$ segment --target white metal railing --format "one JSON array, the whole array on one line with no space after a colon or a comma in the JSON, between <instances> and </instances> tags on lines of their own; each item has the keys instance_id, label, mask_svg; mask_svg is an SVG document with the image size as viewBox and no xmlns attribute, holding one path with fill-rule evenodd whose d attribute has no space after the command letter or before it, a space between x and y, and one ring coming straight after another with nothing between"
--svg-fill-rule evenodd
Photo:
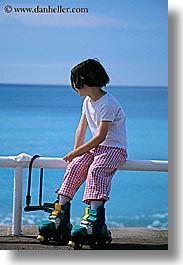
<instances>
[{"instance_id":1,"label":"white metal railing","mask_svg":"<svg viewBox=\"0 0 183 265\"><path fill-rule=\"evenodd\" d=\"M23 182L24 168L28 168L31 156L27 155L23 156L19 155L20 156L10 157L4 156L0 157L0 168L14 168L14 181L13 204L12 228L12 235L17 235L17 236L21 234L22 212L22 196ZM123 166L118 169L121 170L144 171L149 171L168 172L168 161L152 160L127 160ZM34 161L33 168L39 168L66 168L68 164L61 158L39 157Z\"/></svg>"}]
</instances>

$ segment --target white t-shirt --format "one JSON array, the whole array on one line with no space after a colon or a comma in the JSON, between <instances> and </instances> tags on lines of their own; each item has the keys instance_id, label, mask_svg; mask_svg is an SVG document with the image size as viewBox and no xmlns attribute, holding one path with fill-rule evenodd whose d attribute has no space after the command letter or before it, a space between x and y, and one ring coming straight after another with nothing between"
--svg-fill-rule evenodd
<instances>
[{"instance_id":1,"label":"white t-shirt","mask_svg":"<svg viewBox=\"0 0 183 265\"><path fill-rule=\"evenodd\" d=\"M98 130L100 122L101 121L110 121L112 122L108 132L106 138L100 145L110 146L123 148L127 150L127 145L126 122L126 117L124 112L121 106L117 100L111 95L111 94L107 93L106 94L96 101L92 102L90 98L86 97L83 103L82 113L85 114L88 122L89 127L92 133L93 137L97 135Z\"/></svg>"}]
</instances>

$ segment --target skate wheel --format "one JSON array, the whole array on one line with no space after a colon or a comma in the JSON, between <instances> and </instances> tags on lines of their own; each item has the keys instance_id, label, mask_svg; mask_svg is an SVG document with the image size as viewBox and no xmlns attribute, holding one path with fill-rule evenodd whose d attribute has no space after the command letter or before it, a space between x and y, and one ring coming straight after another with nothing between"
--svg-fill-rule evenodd
<instances>
[{"instance_id":1,"label":"skate wheel","mask_svg":"<svg viewBox=\"0 0 183 265\"><path fill-rule=\"evenodd\" d=\"M77 250L81 250L83 246L83 244L79 243L77 245L76 243L74 249Z\"/></svg>"},{"instance_id":2,"label":"skate wheel","mask_svg":"<svg viewBox=\"0 0 183 265\"><path fill-rule=\"evenodd\" d=\"M37 237L37 241L38 239L41 243L42 242L46 239L43 237L45 236L39 235Z\"/></svg>"},{"instance_id":3,"label":"skate wheel","mask_svg":"<svg viewBox=\"0 0 183 265\"><path fill-rule=\"evenodd\" d=\"M104 249L108 248L108 245L109 247L111 241L110 238L109 238L104 235L99 235L96 237L91 238L93 237L91 237L88 241L89 246L93 249Z\"/></svg>"},{"instance_id":4,"label":"skate wheel","mask_svg":"<svg viewBox=\"0 0 183 265\"><path fill-rule=\"evenodd\" d=\"M49 243L49 239L48 238L41 235L38 235L37 240L39 240L41 244L45 245Z\"/></svg>"},{"instance_id":5,"label":"skate wheel","mask_svg":"<svg viewBox=\"0 0 183 265\"><path fill-rule=\"evenodd\" d=\"M72 247L76 250L78 250L82 249L83 244L78 242L76 243L72 241L69 241L68 245L71 247Z\"/></svg>"},{"instance_id":6,"label":"skate wheel","mask_svg":"<svg viewBox=\"0 0 183 265\"><path fill-rule=\"evenodd\" d=\"M65 231L60 233L59 232L56 238L56 242L57 241L59 245L68 245L68 243L70 239L70 230L67 231Z\"/></svg>"},{"instance_id":7,"label":"skate wheel","mask_svg":"<svg viewBox=\"0 0 183 265\"><path fill-rule=\"evenodd\" d=\"M74 248L75 247L75 243L73 241L69 241L68 244L69 246Z\"/></svg>"},{"instance_id":8,"label":"skate wheel","mask_svg":"<svg viewBox=\"0 0 183 265\"><path fill-rule=\"evenodd\" d=\"M90 242L89 245L92 249L97 249L99 247L99 243L96 241L94 242Z\"/></svg>"}]
</instances>

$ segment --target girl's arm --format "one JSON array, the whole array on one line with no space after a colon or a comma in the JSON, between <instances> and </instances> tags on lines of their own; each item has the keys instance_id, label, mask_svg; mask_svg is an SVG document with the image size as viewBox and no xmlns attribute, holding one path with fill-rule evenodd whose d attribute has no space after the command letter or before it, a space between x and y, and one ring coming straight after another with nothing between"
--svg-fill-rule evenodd
<instances>
[{"instance_id":1,"label":"girl's arm","mask_svg":"<svg viewBox=\"0 0 183 265\"><path fill-rule=\"evenodd\" d=\"M84 142L84 138L85 138L86 131L88 124L86 117L86 115L84 114L82 114L80 121L76 130L75 141L74 149L76 149L81 146Z\"/></svg>"},{"instance_id":2,"label":"girl's arm","mask_svg":"<svg viewBox=\"0 0 183 265\"><path fill-rule=\"evenodd\" d=\"M77 156L89 151L90 150L96 147L105 140L106 137L110 126L111 125L111 121L101 121L99 127L98 134L94 137L84 144L83 144L67 154L63 159L66 161L70 162Z\"/></svg>"}]
</instances>

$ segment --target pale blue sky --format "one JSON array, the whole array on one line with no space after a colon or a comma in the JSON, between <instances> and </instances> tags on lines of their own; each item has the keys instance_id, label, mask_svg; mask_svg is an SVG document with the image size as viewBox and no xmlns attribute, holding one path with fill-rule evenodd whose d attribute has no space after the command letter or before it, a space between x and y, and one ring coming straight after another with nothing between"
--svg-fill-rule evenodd
<instances>
[{"instance_id":1,"label":"pale blue sky","mask_svg":"<svg viewBox=\"0 0 183 265\"><path fill-rule=\"evenodd\" d=\"M24 0L1 0L0 5L0 83L52 84L69 84L70 69L76 64L85 59L90 58L98 58L105 67L111 78L111 85L134 85L167 86L168 82L168 11L167 0L117 0L110 1L102 0ZM87 7L89 11L87 14L40 14L16 13L12 12L8 14L3 10L6 5L10 5L13 7L30 7L34 8L38 5L42 7L62 5L64 7Z\"/></svg>"}]
</instances>

